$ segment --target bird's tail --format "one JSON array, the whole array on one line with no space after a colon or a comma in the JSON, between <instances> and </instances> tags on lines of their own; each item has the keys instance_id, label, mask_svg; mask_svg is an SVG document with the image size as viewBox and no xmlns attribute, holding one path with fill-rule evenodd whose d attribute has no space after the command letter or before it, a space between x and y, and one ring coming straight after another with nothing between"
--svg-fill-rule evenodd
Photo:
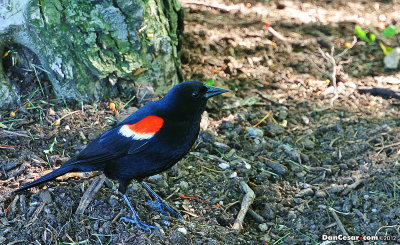
<instances>
[{"instance_id":1,"label":"bird's tail","mask_svg":"<svg viewBox=\"0 0 400 245\"><path fill-rule=\"evenodd\" d=\"M19 192L33 187L45 182L52 180L66 173L71 172L78 172L82 171L77 165L73 164L69 165L64 165L57 169L47 174L32 182L27 184L15 191L15 192Z\"/></svg>"}]
</instances>

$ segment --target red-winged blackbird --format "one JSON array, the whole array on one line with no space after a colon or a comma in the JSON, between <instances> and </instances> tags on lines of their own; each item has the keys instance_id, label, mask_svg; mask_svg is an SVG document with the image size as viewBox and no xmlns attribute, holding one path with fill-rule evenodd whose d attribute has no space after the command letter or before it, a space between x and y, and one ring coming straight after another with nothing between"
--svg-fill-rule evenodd
<instances>
[{"instance_id":1,"label":"red-winged blackbird","mask_svg":"<svg viewBox=\"0 0 400 245\"><path fill-rule=\"evenodd\" d=\"M159 227L143 223L138 216L129 200L125 194L128 186L133 179L137 180L155 199L157 203L153 203L162 213L167 215L170 213L182 219L182 216L166 203L146 184L142 180L146 177L160 173L170 168L182 158L190 149L198 137L202 113L205 109L207 99L219 94L230 91L210 86L204 85L200 82L191 81L178 84L171 89L163 99L149 103L131 115L118 125L99 136L77 155L66 162L59 168L44 176L20 188L17 192L22 191L50 180L69 172L103 171L107 177L119 181L119 190L130 209L132 214L131 218L123 217L122 220L136 224L141 228L148 231Z\"/></svg>"}]
</instances>

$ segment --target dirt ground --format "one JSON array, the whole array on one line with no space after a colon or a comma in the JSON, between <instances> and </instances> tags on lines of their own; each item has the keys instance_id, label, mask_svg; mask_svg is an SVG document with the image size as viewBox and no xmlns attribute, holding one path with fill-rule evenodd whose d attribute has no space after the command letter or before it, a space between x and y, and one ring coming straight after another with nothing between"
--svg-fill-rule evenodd
<instances>
[{"instance_id":1,"label":"dirt ground","mask_svg":"<svg viewBox=\"0 0 400 245\"><path fill-rule=\"evenodd\" d=\"M322 235L379 236L377 241L357 240L353 244L400 244L400 184L398 155L400 151L399 104L397 100L361 93L359 89L377 87L399 91L400 75L397 70L385 70L383 63L384 56L378 44L371 45L359 40L352 46L355 24L378 34L387 26L400 23L400 5L393 1L227 1L197 1L181 0L185 13L185 35L182 54L183 70L187 80L213 81L215 86L232 89L233 93L212 99L202 122L203 131L190 153L168 172L149 178L146 182L184 216L183 221L163 216L147 204L148 194L134 182L127 193L143 220L163 227L150 234L118 220L130 211L116 191L116 183L107 181L81 215L75 214L82 195L94 179L93 175L74 174L17 196L9 193L71 157L99 134L115 124L114 113L105 102L89 105L73 104L48 96L46 89L33 89L22 101L30 101L11 116L11 111L0 111L0 227L0 244L346 244L346 241L334 242L324 241ZM245 216L241 230L233 229L245 196L242 185L247 185L256 196ZM152 98L147 96L144 101L135 99L121 113L126 115ZM388 46L400 43L398 37L380 40ZM121 98L114 101L120 109L130 98ZM336 90L332 83L333 67L336 67ZM333 46L334 65L329 57Z\"/></svg>"}]
</instances>

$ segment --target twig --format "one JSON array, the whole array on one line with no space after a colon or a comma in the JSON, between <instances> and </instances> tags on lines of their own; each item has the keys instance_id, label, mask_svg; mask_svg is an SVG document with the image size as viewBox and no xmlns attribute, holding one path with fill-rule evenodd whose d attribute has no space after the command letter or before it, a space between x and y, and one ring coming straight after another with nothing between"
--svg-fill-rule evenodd
<instances>
[{"instance_id":1,"label":"twig","mask_svg":"<svg viewBox=\"0 0 400 245\"><path fill-rule=\"evenodd\" d=\"M349 236L347 232L339 218L336 213L336 210L332 209L334 208L329 208L329 210L334 218L339 228L342 232L344 236ZM352 245L355 244L351 241L348 242Z\"/></svg>"},{"instance_id":2,"label":"twig","mask_svg":"<svg viewBox=\"0 0 400 245\"><path fill-rule=\"evenodd\" d=\"M275 37L280 40L284 42L289 42L289 40L281 34L274 29L268 24L265 24L266 27L269 32Z\"/></svg>"},{"instance_id":3,"label":"twig","mask_svg":"<svg viewBox=\"0 0 400 245\"><path fill-rule=\"evenodd\" d=\"M353 190L358 187L358 186L364 182L364 179L360 179L362 178L358 179L352 184L351 184L348 186L347 187L342 193L343 195L347 195Z\"/></svg>"},{"instance_id":4,"label":"twig","mask_svg":"<svg viewBox=\"0 0 400 245\"><path fill-rule=\"evenodd\" d=\"M376 157L385 149L391 147L400 145L400 142L398 142L391 144L382 146L380 150L375 154L375 158Z\"/></svg>"},{"instance_id":5,"label":"twig","mask_svg":"<svg viewBox=\"0 0 400 245\"><path fill-rule=\"evenodd\" d=\"M377 236L377 235L380 231L381 229L390 228L394 228L398 234L399 236L400 234L400 225L395 225L391 226L382 226L376 231L375 236Z\"/></svg>"},{"instance_id":6,"label":"twig","mask_svg":"<svg viewBox=\"0 0 400 245\"><path fill-rule=\"evenodd\" d=\"M84 214L83 213L93 199L95 195L101 187L103 184L105 180L105 176L104 175L100 178L101 177L96 177L83 195L81 199L77 209L75 213L78 215Z\"/></svg>"},{"instance_id":7,"label":"twig","mask_svg":"<svg viewBox=\"0 0 400 245\"><path fill-rule=\"evenodd\" d=\"M7 149L22 148L26 148L26 146L14 145L0 145L0 149Z\"/></svg>"},{"instance_id":8,"label":"twig","mask_svg":"<svg viewBox=\"0 0 400 245\"><path fill-rule=\"evenodd\" d=\"M46 204L46 202L43 202L34 212L34 214L33 214L31 219L29 223L34 223L37 219L39 215L42 211L44 207Z\"/></svg>"},{"instance_id":9,"label":"twig","mask_svg":"<svg viewBox=\"0 0 400 245\"><path fill-rule=\"evenodd\" d=\"M166 196L165 200L171 199L170 198L177 193L180 189L180 187L176 188L178 189L174 189L176 190L167 197Z\"/></svg>"},{"instance_id":10,"label":"twig","mask_svg":"<svg viewBox=\"0 0 400 245\"><path fill-rule=\"evenodd\" d=\"M5 137L14 136L25 137L29 138L29 134L28 136L27 131L13 131L5 130L1 130L0 132L0 136L7 136Z\"/></svg>"},{"instance_id":11,"label":"twig","mask_svg":"<svg viewBox=\"0 0 400 245\"><path fill-rule=\"evenodd\" d=\"M250 208L249 208L248 212L253 218L256 222L260 223L264 223L266 222L264 218L260 215Z\"/></svg>"},{"instance_id":12,"label":"twig","mask_svg":"<svg viewBox=\"0 0 400 245\"><path fill-rule=\"evenodd\" d=\"M242 225L244 218L250 206L254 200L255 199L255 195L253 190L243 181L242 182L241 180L240 185L245 193L245 194L242 201L241 208L234 223L232 227L232 229L240 231L239 230L243 229Z\"/></svg>"},{"instance_id":13,"label":"twig","mask_svg":"<svg viewBox=\"0 0 400 245\"><path fill-rule=\"evenodd\" d=\"M340 53L336 55L334 55L334 46L332 46L330 53L325 52L319 47L318 46L318 50L323 59L325 59L327 62L332 68L331 72L329 73L325 71L310 58L308 56L307 58L321 73L325 75L330 76L332 84L334 88L334 96L330 101L330 105L333 106L334 101L339 97L337 89L337 83L336 78L341 69L341 65L349 62L349 60L345 61L342 61L341 58L343 56L357 43L357 39L354 35L351 45Z\"/></svg>"},{"instance_id":14,"label":"twig","mask_svg":"<svg viewBox=\"0 0 400 245\"><path fill-rule=\"evenodd\" d=\"M191 5L195 5L203 7L208 7L217 10L225 12L230 12L232 10L240 10L240 7L238 6L227 6L220 4L214 4L212 5L203 3L191 2L184 2L183 4Z\"/></svg>"},{"instance_id":15,"label":"twig","mask_svg":"<svg viewBox=\"0 0 400 245\"><path fill-rule=\"evenodd\" d=\"M335 57L336 59L339 58L345 54L352 48L353 48L356 43L357 43L357 39L356 36L353 36L353 40L350 46L350 47L347 48L337 55Z\"/></svg>"}]
</instances>

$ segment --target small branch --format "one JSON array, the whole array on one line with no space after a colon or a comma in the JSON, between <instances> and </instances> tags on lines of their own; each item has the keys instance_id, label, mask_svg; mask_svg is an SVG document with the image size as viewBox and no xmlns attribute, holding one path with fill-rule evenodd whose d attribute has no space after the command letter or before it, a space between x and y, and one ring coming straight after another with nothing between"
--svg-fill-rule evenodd
<instances>
[{"instance_id":1,"label":"small branch","mask_svg":"<svg viewBox=\"0 0 400 245\"><path fill-rule=\"evenodd\" d=\"M331 208L329 208L329 210L334 218L339 228L343 234L345 236L349 236L347 232L342 223L337 215L335 210ZM351 241L348 242L352 245L355 244Z\"/></svg>"},{"instance_id":2,"label":"small branch","mask_svg":"<svg viewBox=\"0 0 400 245\"><path fill-rule=\"evenodd\" d=\"M334 55L334 46L332 46L330 53L325 52L319 47L318 46L318 50L323 59L327 60L326 61L332 68L331 72L329 73L325 71L310 58L308 56L307 59L312 62L310 63L313 65L317 68L319 72L330 77L332 84L334 88L334 96L330 101L330 105L333 106L334 101L339 97L337 89L337 82L336 78L338 73L341 71L342 65L349 62L349 60L345 61L342 61L341 58L357 43L357 39L354 35L351 45L347 48L337 55Z\"/></svg>"},{"instance_id":3,"label":"small branch","mask_svg":"<svg viewBox=\"0 0 400 245\"><path fill-rule=\"evenodd\" d=\"M361 179L357 179L353 184L351 184L348 186L347 187L342 193L342 194L347 196L351 191L355 189L361 184L364 182L364 179L360 178Z\"/></svg>"},{"instance_id":4,"label":"small branch","mask_svg":"<svg viewBox=\"0 0 400 245\"><path fill-rule=\"evenodd\" d=\"M331 54L323 52L319 46L318 49L318 50L322 56L332 67L332 71L330 75L333 87L334 87L334 96L331 100L330 102L331 106L333 106L333 102L338 98L337 86L336 81L337 70L337 66L335 58L333 56L334 51L334 47L332 45Z\"/></svg>"},{"instance_id":5,"label":"small branch","mask_svg":"<svg viewBox=\"0 0 400 245\"><path fill-rule=\"evenodd\" d=\"M100 178L101 177L96 177L83 195L81 199L75 214L79 215L83 214L85 210L93 199L95 195L104 183L106 177L104 175Z\"/></svg>"},{"instance_id":6,"label":"small branch","mask_svg":"<svg viewBox=\"0 0 400 245\"><path fill-rule=\"evenodd\" d=\"M357 43L357 39L356 36L353 36L353 40L350 46L350 47L347 48L337 55L334 57L337 59L344 55L345 54L352 48L353 48L356 43Z\"/></svg>"},{"instance_id":7,"label":"small branch","mask_svg":"<svg viewBox=\"0 0 400 245\"><path fill-rule=\"evenodd\" d=\"M269 32L275 37L280 40L284 42L291 42L288 39L274 29L270 26L267 24L266 23L266 27Z\"/></svg>"},{"instance_id":8,"label":"small branch","mask_svg":"<svg viewBox=\"0 0 400 245\"><path fill-rule=\"evenodd\" d=\"M27 132L28 131L13 131L5 130L1 130L0 132L0 136L11 137L15 136L16 137L24 137L29 138L29 136Z\"/></svg>"},{"instance_id":9,"label":"small branch","mask_svg":"<svg viewBox=\"0 0 400 245\"><path fill-rule=\"evenodd\" d=\"M217 10L224 12L230 12L232 10L240 10L240 6L235 6L237 5L232 6L228 6L221 4L215 3L217 4L209 4L193 2L183 2L183 4L192 5L194 5L198 6L211 8Z\"/></svg>"},{"instance_id":10,"label":"small branch","mask_svg":"<svg viewBox=\"0 0 400 245\"><path fill-rule=\"evenodd\" d=\"M245 194L242 201L241 208L234 223L232 227L232 229L240 231L243 227L242 224L245 216L250 206L254 200L255 199L255 195L253 190L243 181L242 182L241 180L240 185L245 193Z\"/></svg>"}]
</instances>

